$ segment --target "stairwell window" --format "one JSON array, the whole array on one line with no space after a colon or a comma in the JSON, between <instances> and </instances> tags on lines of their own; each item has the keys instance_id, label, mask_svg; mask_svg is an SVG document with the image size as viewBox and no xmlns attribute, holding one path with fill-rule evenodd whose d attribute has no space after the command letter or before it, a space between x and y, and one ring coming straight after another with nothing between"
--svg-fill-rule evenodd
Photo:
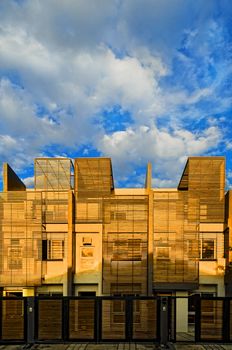
<instances>
[{"instance_id":1,"label":"stairwell window","mask_svg":"<svg viewBox=\"0 0 232 350\"><path fill-rule=\"evenodd\" d=\"M11 244L12 245L8 246L8 269L11 270L17 270L22 269L22 247L20 244L20 240L18 239L11 239Z\"/></svg>"},{"instance_id":2,"label":"stairwell window","mask_svg":"<svg viewBox=\"0 0 232 350\"><path fill-rule=\"evenodd\" d=\"M126 212L124 211L111 211L110 213L110 217L111 221L126 221L127 217L126 216Z\"/></svg>"},{"instance_id":3,"label":"stairwell window","mask_svg":"<svg viewBox=\"0 0 232 350\"><path fill-rule=\"evenodd\" d=\"M208 238L206 239L202 238L201 243L201 259L204 260L215 260L216 258L216 241L217 240Z\"/></svg>"},{"instance_id":4,"label":"stairwell window","mask_svg":"<svg viewBox=\"0 0 232 350\"><path fill-rule=\"evenodd\" d=\"M64 257L64 240L58 239L51 239L49 240L43 240L42 243L42 260L45 260L62 261Z\"/></svg>"},{"instance_id":5,"label":"stairwell window","mask_svg":"<svg viewBox=\"0 0 232 350\"><path fill-rule=\"evenodd\" d=\"M187 241L187 248L188 258L199 258L199 243L197 239L190 239L188 240Z\"/></svg>"},{"instance_id":6,"label":"stairwell window","mask_svg":"<svg viewBox=\"0 0 232 350\"><path fill-rule=\"evenodd\" d=\"M156 259L158 260L165 261L169 261L170 259L170 247L166 246L158 246L160 247L156 247Z\"/></svg>"}]
</instances>

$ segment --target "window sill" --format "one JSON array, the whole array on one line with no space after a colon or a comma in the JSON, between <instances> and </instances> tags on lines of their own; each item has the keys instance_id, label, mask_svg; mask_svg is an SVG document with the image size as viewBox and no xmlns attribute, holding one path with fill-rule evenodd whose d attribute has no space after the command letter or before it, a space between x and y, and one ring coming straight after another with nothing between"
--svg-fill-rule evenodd
<instances>
[{"instance_id":1,"label":"window sill","mask_svg":"<svg viewBox=\"0 0 232 350\"><path fill-rule=\"evenodd\" d=\"M55 262L59 261L63 261L63 259L47 259L42 261L52 262L55 261L53 262L57 261Z\"/></svg>"},{"instance_id":2,"label":"window sill","mask_svg":"<svg viewBox=\"0 0 232 350\"><path fill-rule=\"evenodd\" d=\"M205 261L203 262L208 261L217 261L217 259L198 259L201 261Z\"/></svg>"}]
</instances>

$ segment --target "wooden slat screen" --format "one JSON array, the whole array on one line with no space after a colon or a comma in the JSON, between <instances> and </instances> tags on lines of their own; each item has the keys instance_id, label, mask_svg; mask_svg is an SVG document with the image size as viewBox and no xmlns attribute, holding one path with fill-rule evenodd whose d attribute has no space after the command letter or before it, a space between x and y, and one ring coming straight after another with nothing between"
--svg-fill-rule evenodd
<instances>
[{"instance_id":1,"label":"wooden slat screen","mask_svg":"<svg viewBox=\"0 0 232 350\"><path fill-rule=\"evenodd\" d=\"M152 340L156 339L157 335L157 300L133 300L133 339L142 339L146 340L150 339Z\"/></svg>"},{"instance_id":2,"label":"wooden slat screen","mask_svg":"<svg viewBox=\"0 0 232 350\"><path fill-rule=\"evenodd\" d=\"M101 222L102 220L102 205L103 199L101 198L93 198L95 199L89 198L79 198L77 193L75 193L75 200L76 198L75 207L75 218L76 222Z\"/></svg>"},{"instance_id":3,"label":"wooden slat screen","mask_svg":"<svg viewBox=\"0 0 232 350\"><path fill-rule=\"evenodd\" d=\"M103 293L110 295L118 294L122 295L126 294L143 295L147 295L147 273L148 221L148 196L115 196L104 200L104 215L103 238Z\"/></svg>"},{"instance_id":4,"label":"wooden slat screen","mask_svg":"<svg viewBox=\"0 0 232 350\"><path fill-rule=\"evenodd\" d=\"M218 341L222 340L223 334L223 300L215 300L211 299L207 300L202 299L201 302L201 340L218 340Z\"/></svg>"},{"instance_id":5,"label":"wooden slat screen","mask_svg":"<svg viewBox=\"0 0 232 350\"><path fill-rule=\"evenodd\" d=\"M41 340L61 340L62 338L62 300L60 299L55 299L51 300L49 299L45 300L41 299L38 299L38 339Z\"/></svg>"},{"instance_id":6,"label":"wooden slat screen","mask_svg":"<svg viewBox=\"0 0 232 350\"><path fill-rule=\"evenodd\" d=\"M198 225L199 221L196 203L190 201L187 191L177 192L165 190L164 191L154 192L154 243L153 266L153 282L158 283L198 283L199 265L199 238ZM191 212L191 221L188 219Z\"/></svg>"},{"instance_id":7,"label":"wooden slat screen","mask_svg":"<svg viewBox=\"0 0 232 350\"><path fill-rule=\"evenodd\" d=\"M113 187L113 177L110 158L75 158L75 189L77 192L79 197L87 197L91 198L99 197L110 194Z\"/></svg>"},{"instance_id":8,"label":"wooden slat screen","mask_svg":"<svg viewBox=\"0 0 232 350\"><path fill-rule=\"evenodd\" d=\"M23 340L24 338L24 300L22 299L6 299L8 300L3 300L1 301L2 305L2 340Z\"/></svg>"},{"instance_id":9,"label":"wooden slat screen","mask_svg":"<svg viewBox=\"0 0 232 350\"><path fill-rule=\"evenodd\" d=\"M191 157L188 161L178 191L169 190L165 190L154 192L154 248L153 283L198 283L199 261L200 258L199 223L224 223L224 201L225 179L225 160L221 157Z\"/></svg>"},{"instance_id":10,"label":"wooden slat screen","mask_svg":"<svg viewBox=\"0 0 232 350\"><path fill-rule=\"evenodd\" d=\"M42 199L43 203L42 210L43 223L66 223L68 220L68 192L62 191L43 191L42 194Z\"/></svg>"},{"instance_id":11,"label":"wooden slat screen","mask_svg":"<svg viewBox=\"0 0 232 350\"><path fill-rule=\"evenodd\" d=\"M34 163L35 175L35 189L38 190L68 190L72 187L71 178L72 173L73 169L73 165L70 159L62 158L36 158Z\"/></svg>"},{"instance_id":12,"label":"wooden slat screen","mask_svg":"<svg viewBox=\"0 0 232 350\"><path fill-rule=\"evenodd\" d=\"M69 339L83 339L94 340L94 314L95 300L82 300L70 299L69 302Z\"/></svg>"},{"instance_id":13,"label":"wooden slat screen","mask_svg":"<svg viewBox=\"0 0 232 350\"><path fill-rule=\"evenodd\" d=\"M125 331L125 300L117 299L119 300L102 300L102 339L119 339L124 340L126 336Z\"/></svg>"},{"instance_id":14,"label":"wooden slat screen","mask_svg":"<svg viewBox=\"0 0 232 350\"><path fill-rule=\"evenodd\" d=\"M41 283L41 243L42 229L41 225L42 219L42 208L41 193L21 191L12 191L5 193L0 193L0 286L6 287L7 286L24 286L22 287L40 285Z\"/></svg>"}]
</instances>

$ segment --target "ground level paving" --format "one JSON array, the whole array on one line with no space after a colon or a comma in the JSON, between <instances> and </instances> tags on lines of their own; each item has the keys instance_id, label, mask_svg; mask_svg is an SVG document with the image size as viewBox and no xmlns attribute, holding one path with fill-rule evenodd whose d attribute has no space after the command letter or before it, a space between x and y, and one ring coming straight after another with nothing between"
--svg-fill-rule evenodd
<instances>
[{"instance_id":1,"label":"ground level paving","mask_svg":"<svg viewBox=\"0 0 232 350\"><path fill-rule=\"evenodd\" d=\"M161 346L147 343L148 344L134 343L104 343L100 344L88 343L79 344L35 344L31 346L25 345L0 345L0 350L45 350L161 350L166 348ZM177 343L175 344L170 344L169 349L172 350L232 350L232 344L183 344Z\"/></svg>"}]
</instances>

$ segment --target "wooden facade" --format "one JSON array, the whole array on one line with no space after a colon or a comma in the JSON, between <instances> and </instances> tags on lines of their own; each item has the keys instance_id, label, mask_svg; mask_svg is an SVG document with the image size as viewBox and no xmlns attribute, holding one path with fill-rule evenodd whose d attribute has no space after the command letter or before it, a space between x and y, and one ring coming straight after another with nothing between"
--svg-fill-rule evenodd
<instances>
[{"instance_id":1,"label":"wooden facade","mask_svg":"<svg viewBox=\"0 0 232 350\"><path fill-rule=\"evenodd\" d=\"M224 276L229 274L231 262L230 243L230 225L231 197L228 193L225 202L225 159L221 157L189 157L179 183L177 189L162 189L152 188L151 164L149 164L145 187L140 189L119 189L114 186L112 167L110 158L76 158L74 164L70 159L60 158L39 158L35 160L35 189L26 189L22 182L8 165L4 165L4 190L0 195L0 286L4 295L11 293L21 293L27 295L134 295L146 296L161 293L200 293L206 292L220 296L224 295ZM104 306L123 310L123 306L116 306L106 302ZM226 278L226 283L230 287L230 279ZM72 308L79 307L71 303Z\"/></svg>"}]
</instances>

